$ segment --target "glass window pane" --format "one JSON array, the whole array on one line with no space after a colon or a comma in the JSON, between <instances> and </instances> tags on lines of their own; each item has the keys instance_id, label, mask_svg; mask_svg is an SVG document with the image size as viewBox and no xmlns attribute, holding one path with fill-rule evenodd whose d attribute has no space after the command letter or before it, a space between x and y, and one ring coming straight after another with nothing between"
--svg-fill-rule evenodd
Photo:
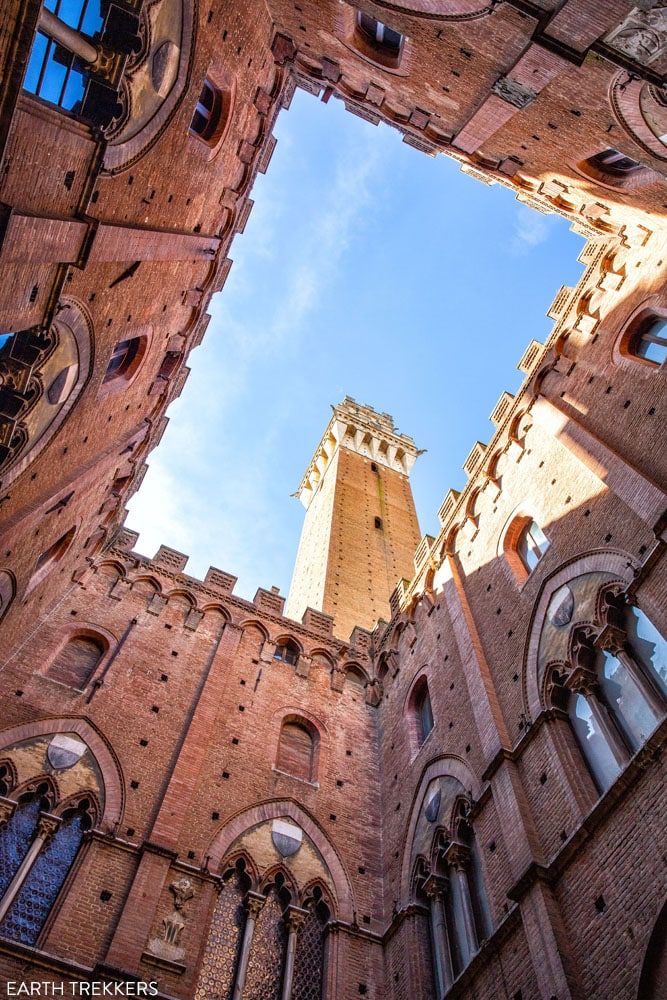
<instances>
[{"instance_id":1,"label":"glass window pane","mask_svg":"<svg viewBox=\"0 0 667 1000\"><path fill-rule=\"evenodd\" d=\"M547 550L549 543L540 526L534 521L532 521L529 528L530 537L540 556Z\"/></svg>"},{"instance_id":2,"label":"glass window pane","mask_svg":"<svg viewBox=\"0 0 667 1000\"><path fill-rule=\"evenodd\" d=\"M90 0L86 5L81 23L80 30L87 35L92 36L102 31L104 21L102 16L100 0Z\"/></svg>"},{"instance_id":3,"label":"glass window pane","mask_svg":"<svg viewBox=\"0 0 667 1000\"><path fill-rule=\"evenodd\" d=\"M193 116L191 124L191 130L199 135L203 134L206 128L207 120L197 109Z\"/></svg>"},{"instance_id":4,"label":"glass window pane","mask_svg":"<svg viewBox=\"0 0 667 1000\"><path fill-rule=\"evenodd\" d=\"M11 332L9 333L0 333L0 351L7 344L10 342L15 335L15 334Z\"/></svg>"},{"instance_id":5,"label":"glass window pane","mask_svg":"<svg viewBox=\"0 0 667 1000\"><path fill-rule=\"evenodd\" d=\"M214 91L211 85L206 80L205 82L199 98L199 103L206 109L210 111L212 110L214 102Z\"/></svg>"},{"instance_id":6,"label":"glass window pane","mask_svg":"<svg viewBox=\"0 0 667 1000\"><path fill-rule=\"evenodd\" d=\"M642 336L638 342L636 353L640 356L657 364L661 365L667 357L667 344L657 343Z\"/></svg>"},{"instance_id":7,"label":"glass window pane","mask_svg":"<svg viewBox=\"0 0 667 1000\"><path fill-rule=\"evenodd\" d=\"M423 739L426 738L433 728L433 718L431 705L429 696L426 693L421 706L421 718Z\"/></svg>"},{"instance_id":8,"label":"glass window pane","mask_svg":"<svg viewBox=\"0 0 667 1000\"><path fill-rule=\"evenodd\" d=\"M46 66L39 92L40 97L55 104L59 103L61 94L67 71L67 67L72 57L65 50L51 42L49 48L46 60Z\"/></svg>"},{"instance_id":9,"label":"glass window pane","mask_svg":"<svg viewBox=\"0 0 667 1000\"><path fill-rule=\"evenodd\" d=\"M27 944L34 944L65 879L80 845L83 833L83 816L79 813L63 822L46 846L42 849L0 926L2 936Z\"/></svg>"},{"instance_id":10,"label":"glass window pane","mask_svg":"<svg viewBox=\"0 0 667 1000\"><path fill-rule=\"evenodd\" d=\"M46 54L49 42L46 36L42 32L37 32L33 44L23 83L24 88L31 93L36 93L42 67Z\"/></svg>"},{"instance_id":11,"label":"glass window pane","mask_svg":"<svg viewBox=\"0 0 667 1000\"><path fill-rule=\"evenodd\" d=\"M572 697L570 701L570 718L576 736L591 771L600 790L605 791L613 782L619 773L620 768L602 733L597 726L590 706L586 698L581 693Z\"/></svg>"},{"instance_id":12,"label":"glass window pane","mask_svg":"<svg viewBox=\"0 0 667 1000\"><path fill-rule=\"evenodd\" d=\"M77 111L84 94L86 82L86 78L83 73L76 69L71 69L69 76L61 102L61 106L66 110Z\"/></svg>"},{"instance_id":13,"label":"glass window pane","mask_svg":"<svg viewBox=\"0 0 667 1000\"><path fill-rule=\"evenodd\" d=\"M57 13L60 19L74 29L79 29L80 22L84 4L82 0L60 0L59 9Z\"/></svg>"},{"instance_id":14,"label":"glass window pane","mask_svg":"<svg viewBox=\"0 0 667 1000\"><path fill-rule=\"evenodd\" d=\"M602 668L600 672L600 682L604 697L617 719L633 750L637 750L654 730L658 720L632 677L623 664L609 652L604 652Z\"/></svg>"},{"instance_id":15,"label":"glass window pane","mask_svg":"<svg viewBox=\"0 0 667 1000\"><path fill-rule=\"evenodd\" d=\"M4 894L28 850L36 827L41 803L35 798L17 806L9 821L0 832L0 899Z\"/></svg>"},{"instance_id":16,"label":"glass window pane","mask_svg":"<svg viewBox=\"0 0 667 1000\"><path fill-rule=\"evenodd\" d=\"M667 697L667 642L645 614L639 608L629 607L626 613L625 625L631 650L635 657L647 671L663 694Z\"/></svg>"}]
</instances>

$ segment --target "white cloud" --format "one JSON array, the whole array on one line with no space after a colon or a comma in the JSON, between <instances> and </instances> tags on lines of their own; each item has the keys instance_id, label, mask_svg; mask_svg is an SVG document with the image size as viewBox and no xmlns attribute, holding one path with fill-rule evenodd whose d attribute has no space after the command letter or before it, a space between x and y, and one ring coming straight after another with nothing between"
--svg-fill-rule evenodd
<instances>
[{"instance_id":1,"label":"white cloud","mask_svg":"<svg viewBox=\"0 0 667 1000\"><path fill-rule=\"evenodd\" d=\"M182 397L170 409L170 425L158 450L149 456L149 468L141 489L131 502L128 526L140 533L138 550L150 556L164 543L192 557L186 571L200 577L211 562L239 577L239 592L251 597L246 584L267 573L267 548L274 550L277 562L293 539L276 535L276 513L270 483L279 457L279 398L272 403L271 418L249 444L238 421L249 418L243 400L252 396L255 367L298 348L309 335L309 320L325 290L334 283L344 255L374 196L381 171L384 144L376 134L365 134L341 147L325 192L286 262L283 236L290 220L284 201L260 194L223 297L214 298L210 309L212 318L204 345L191 358L192 374ZM270 305L269 321L265 321L266 308L252 308L255 303L262 304L263 289L250 286L254 256L283 274L282 295ZM261 579L264 586L281 581Z\"/></svg>"},{"instance_id":2,"label":"white cloud","mask_svg":"<svg viewBox=\"0 0 667 1000\"><path fill-rule=\"evenodd\" d=\"M511 248L515 254L527 253L533 248L545 242L550 237L552 220L540 213L525 206L519 206L516 211L514 231L514 237L511 244Z\"/></svg>"}]
</instances>

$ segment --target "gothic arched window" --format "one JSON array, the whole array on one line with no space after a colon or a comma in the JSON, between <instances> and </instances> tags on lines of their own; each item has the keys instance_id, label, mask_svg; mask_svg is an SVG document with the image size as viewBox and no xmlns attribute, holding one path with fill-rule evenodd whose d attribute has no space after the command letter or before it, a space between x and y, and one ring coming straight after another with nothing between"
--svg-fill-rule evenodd
<instances>
[{"instance_id":1,"label":"gothic arched window","mask_svg":"<svg viewBox=\"0 0 667 1000\"><path fill-rule=\"evenodd\" d=\"M245 923L244 897L251 885L243 860L239 860L234 867L227 870L223 875L223 886L215 908L204 955L194 996L196 1000L206 1000L213 996L228 1000L232 996Z\"/></svg>"},{"instance_id":2,"label":"gothic arched window","mask_svg":"<svg viewBox=\"0 0 667 1000\"><path fill-rule=\"evenodd\" d=\"M637 172L643 169L642 164L623 153L613 148L608 148L586 159L586 163L590 166L612 176L625 177Z\"/></svg>"},{"instance_id":3,"label":"gothic arched window","mask_svg":"<svg viewBox=\"0 0 667 1000\"><path fill-rule=\"evenodd\" d=\"M517 553L528 573L533 571L549 546L549 542L537 522L531 519L525 523L519 534L516 544Z\"/></svg>"},{"instance_id":4,"label":"gothic arched window","mask_svg":"<svg viewBox=\"0 0 667 1000\"><path fill-rule=\"evenodd\" d=\"M0 936L25 944L35 944L48 915L57 897L79 849L84 832L93 824L89 813L90 803L85 799L77 808L66 811L56 829L50 835L35 859L0 923ZM38 825L37 840L40 836L40 829Z\"/></svg>"},{"instance_id":5,"label":"gothic arched window","mask_svg":"<svg viewBox=\"0 0 667 1000\"><path fill-rule=\"evenodd\" d=\"M23 83L24 89L38 97L67 111L77 113L81 110L89 75L89 66L97 60L98 50L91 40L101 32L103 24L101 0L69 0L65 4L57 0L45 0L39 21Z\"/></svg>"},{"instance_id":6,"label":"gothic arched window","mask_svg":"<svg viewBox=\"0 0 667 1000\"><path fill-rule=\"evenodd\" d=\"M572 632L573 669L562 676L552 672L552 689L557 700L568 700L568 712L574 732L596 784L602 793L610 787L633 754L642 746L664 717L666 709L667 643L641 609L622 604L622 599L610 595L608 599L607 624L598 634L588 626L579 626Z\"/></svg>"},{"instance_id":7,"label":"gothic arched window","mask_svg":"<svg viewBox=\"0 0 667 1000\"><path fill-rule=\"evenodd\" d=\"M291 997L290 1000L318 1000L322 996L325 964L325 929L330 917L330 911L323 899L321 891L317 886L303 908L308 912L298 933Z\"/></svg>"},{"instance_id":8,"label":"gothic arched window","mask_svg":"<svg viewBox=\"0 0 667 1000\"><path fill-rule=\"evenodd\" d=\"M243 1000L281 1000L283 974L287 941L287 930L282 911L290 904L290 894L285 888L283 878L279 875L273 885L269 886L265 894L265 900L256 919L245 984L242 992Z\"/></svg>"},{"instance_id":9,"label":"gothic arched window","mask_svg":"<svg viewBox=\"0 0 667 1000\"><path fill-rule=\"evenodd\" d=\"M16 807L10 818L0 832L0 901L1 901L27 853L36 827L41 807L49 803L40 802L40 795L35 794L23 798Z\"/></svg>"},{"instance_id":10,"label":"gothic arched window","mask_svg":"<svg viewBox=\"0 0 667 1000\"><path fill-rule=\"evenodd\" d=\"M312 728L302 720L290 718L283 721L280 732L276 765L277 769L298 778L308 781L315 781L317 776L316 771L316 760L317 740Z\"/></svg>"},{"instance_id":11,"label":"gothic arched window","mask_svg":"<svg viewBox=\"0 0 667 1000\"><path fill-rule=\"evenodd\" d=\"M69 549L74 539L77 530L73 527L39 555L36 561L25 592L27 594L40 584L44 578L48 575L58 562L62 560Z\"/></svg>"},{"instance_id":12,"label":"gothic arched window","mask_svg":"<svg viewBox=\"0 0 667 1000\"><path fill-rule=\"evenodd\" d=\"M57 817L49 812L48 784L44 783L33 792L21 798L8 822L0 832L0 937L31 945L35 944L78 851L84 832L92 826L94 821L94 806L86 796Z\"/></svg>"},{"instance_id":13,"label":"gothic arched window","mask_svg":"<svg viewBox=\"0 0 667 1000\"><path fill-rule=\"evenodd\" d=\"M410 721L410 727L416 740L417 747L421 747L434 727L434 720L427 679L423 675L415 684L411 693L408 704Z\"/></svg>"},{"instance_id":14,"label":"gothic arched window","mask_svg":"<svg viewBox=\"0 0 667 1000\"><path fill-rule=\"evenodd\" d=\"M128 382L136 372L143 358L147 344L147 338L143 336L137 336L116 342L106 368L103 380L103 385L122 379L123 381Z\"/></svg>"},{"instance_id":15,"label":"gothic arched window","mask_svg":"<svg viewBox=\"0 0 667 1000\"><path fill-rule=\"evenodd\" d=\"M643 319L627 340L627 353L657 367L664 365L667 360L667 318L655 316L648 316Z\"/></svg>"},{"instance_id":16,"label":"gothic arched window","mask_svg":"<svg viewBox=\"0 0 667 1000\"><path fill-rule=\"evenodd\" d=\"M296 665L298 661L300 651L298 645L291 638L284 638L277 642L273 658L292 665Z\"/></svg>"},{"instance_id":17,"label":"gothic arched window","mask_svg":"<svg viewBox=\"0 0 667 1000\"><path fill-rule=\"evenodd\" d=\"M222 93L207 76L204 81L190 125L190 133L210 145L214 144L218 138L224 107Z\"/></svg>"},{"instance_id":18,"label":"gothic arched window","mask_svg":"<svg viewBox=\"0 0 667 1000\"><path fill-rule=\"evenodd\" d=\"M108 647L99 638L84 635L71 637L58 652L47 670L47 677L76 689L81 690L85 687Z\"/></svg>"},{"instance_id":19,"label":"gothic arched window","mask_svg":"<svg viewBox=\"0 0 667 1000\"><path fill-rule=\"evenodd\" d=\"M384 59L397 62L400 57L404 39L401 34L376 18L358 10L357 15L357 29L360 36L370 49Z\"/></svg>"}]
</instances>

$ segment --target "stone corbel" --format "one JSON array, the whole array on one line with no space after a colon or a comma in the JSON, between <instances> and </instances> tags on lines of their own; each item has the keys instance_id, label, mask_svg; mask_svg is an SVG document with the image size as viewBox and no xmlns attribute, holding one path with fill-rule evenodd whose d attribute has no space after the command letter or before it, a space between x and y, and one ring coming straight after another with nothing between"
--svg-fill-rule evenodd
<instances>
[{"instance_id":1,"label":"stone corbel","mask_svg":"<svg viewBox=\"0 0 667 1000\"><path fill-rule=\"evenodd\" d=\"M303 653L299 655L295 669L296 675L303 678L307 678L309 676L312 660L310 656Z\"/></svg>"},{"instance_id":2,"label":"stone corbel","mask_svg":"<svg viewBox=\"0 0 667 1000\"><path fill-rule=\"evenodd\" d=\"M345 680L345 672L336 668L331 670L331 689L339 692L343 691Z\"/></svg>"},{"instance_id":3,"label":"stone corbel","mask_svg":"<svg viewBox=\"0 0 667 1000\"><path fill-rule=\"evenodd\" d=\"M7 798L3 796L0 796L0 830L6 825L11 818L16 808L17 803L13 800Z\"/></svg>"},{"instance_id":4,"label":"stone corbel","mask_svg":"<svg viewBox=\"0 0 667 1000\"><path fill-rule=\"evenodd\" d=\"M196 630L204 616L203 612L193 609L187 614L184 623L184 627L192 631Z\"/></svg>"}]
</instances>

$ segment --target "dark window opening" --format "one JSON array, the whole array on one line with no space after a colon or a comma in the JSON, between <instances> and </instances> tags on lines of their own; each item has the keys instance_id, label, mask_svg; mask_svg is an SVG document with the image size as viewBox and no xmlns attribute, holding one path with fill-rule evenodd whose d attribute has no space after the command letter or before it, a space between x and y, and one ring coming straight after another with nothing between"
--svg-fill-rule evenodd
<instances>
[{"instance_id":1,"label":"dark window opening","mask_svg":"<svg viewBox=\"0 0 667 1000\"><path fill-rule=\"evenodd\" d=\"M629 350L632 355L643 359L657 366L664 364L667 359L667 319L656 317L651 317L642 323L640 327L631 338L629 344Z\"/></svg>"},{"instance_id":2,"label":"dark window opening","mask_svg":"<svg viewBox=\"0 0 667 1000\"><path fill-rule=\"evenodd\" d=\"M382 55L396 59L400 56L403 40L403 36L399 33L374 17L362 12L357 13L357 27L365 42Z\"/></svg>"},{"instance_id":3,"label":"dark window opening","mask_svg":"<svg viewBox=\"0 0 667 1000\"><path fill-rule=\"evenodd\" d=\"M381 530L383 526L381 517L376 516L374 519L374 524L376 529L380 529Z\"/></svg>"},{"instance_id":4,"label":"dark window opening","mask_svg":"<svg viewBox=\"0 0 667 1000\"><path fill-rule=\"evenodd\" d=\"M114 348L106 369L103 381L103 384L107 384L113 380L129 373L138 358L143 338L139 337L134 337L129 339L117 342Z\"/></svg>"},{"instance_id":5,"label":"dark window opening","mask_svg":"<svg viewBox=\"0 0 667 1000\"><path fill-rule=\"evenodd\" d=\"M223 101L221 92L207 77L202 87L190 126L190 133L197 136L206 142L210 142L215 139L223 109Z\"/></svg>"}]
</instances>

